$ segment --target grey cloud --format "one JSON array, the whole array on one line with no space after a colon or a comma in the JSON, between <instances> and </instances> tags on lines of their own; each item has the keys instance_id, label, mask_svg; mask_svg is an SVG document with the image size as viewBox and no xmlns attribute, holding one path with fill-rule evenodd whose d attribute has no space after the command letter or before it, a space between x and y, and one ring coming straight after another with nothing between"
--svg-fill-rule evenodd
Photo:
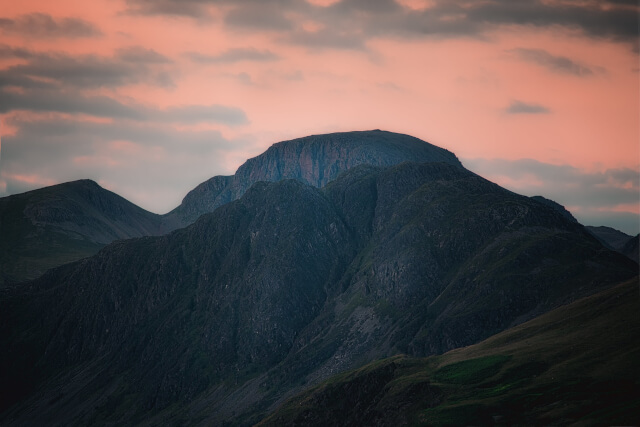
<instances>
[{"instance_id":1,"label":"grey cloud","mask_svg":"<svg viewBox=\"0 0 640 427\"><path fill-rule=\"evenodd\" d=\"M203 64L219 64L232 63L244 61L255 61L259 62L274 61L280 59L280 57L272 52L267 50L260 50L253 48L234 48L216 55L209 55L196 52L189 52L186 54L192 61Z\"/></svg>"},{"instance_id":2,"label":"grey cloud","mask_svg":"<svg viewBox=\"0 0 640 427\"><path fill-rule=\"evenodd\" d=\"M128 0L127 3L129 6L127 12L132 14L143 15L159 15L194 18L200 20L205 19L209 19L210 15L207 9L207 4L212 2L196 0L187 0L183 1L169 0Z\"/></svg>"},{"instance_id":3,"label":"grey cloud","mask_svg":"<svg viewBox=\"0 0 640 427\"><path fill-rule=\"evenodd\" d=\"M4 44L0 44L0 58L12 58L27 59L31 59L39 55L27 49L15 47Z\"/></svg>"},{"instance_id":4,"label":"grey cloud","mask_svg":"<svg viewBox=\"0 0 640 427\"><path fill-rule=\"evenodd\" d=\"M42 13L33 13L31 14L21 15L13 19L7 18L0 18L0 31L7 33L12 33L31 38L77 38L96 37L102 34L98 27L92 23L78 18L54 18L50 15Z\"/></svg>"},{"instance_id":5,"label":"grey cloud","mask_svg":"<svg viewBox=\"0 0 640 427\"><path fill-rule=\"evenodd\" d=\"M313 49L323 49L328 48L346 50L364 50L366 47L365 43L361 36L352 32L333 31L328 29L312 32L301 30L292 33L280 39L289 43L304 46Z\"/></svg>"},{"instance_id":6,"label":"grey cloud","mask_svg":"<svg viewBox=\"0 0 640 427\"><path fill-rule=\"evenodd\" d=\"M168 59L154 51L138 47L131 47L117 51L114 57L107 57L95 55L86 55L74 56L62 53L42 53L20 48L14 48L3 45L0 49L0 57L24 59L28 62L10 66L0 71L6 80L11 80L14 84L20 80L28 86L32 87L28 80L49 81L64 87L75 88L88 88L117 87L130 84L149 83L164 87L174 87L174 82L167 70L163 68Z\"/></svg>"},{"instance_id":7,"label":"grey cloud","mask_svg":"<svg viewBox=\"0 0 640 427\"><path fill-rule=\"evenodd\" d=\"M57 112L75 114L86 114L98 117L121 118L140 120L144 117L139 110L127 106L111 98L103 96L87 96L75 91L40 90L36 91L28 90L20 93L11 91L0 91L0 112L4 113L19 110L27 110L41 112Z\"/></svg>"},{"instance_id":8,"label":"grey cloud","mask_svg":"<svg viewBox=\"0 0 640 427\"><path fill-rule=\"evenodd\" d=\"M604 38L631 44L634 49L638 50L638 5L626 0L603 2L546 1L540 0L523 1L499 0L476 2L465 2L454 0L438 0L425 10L412 10L392 0L342 0L328 7L315 6L302 0L266 0L261 2L254 0L128 0L129 7L144 10L151 14L184 15L198 18L212 6L225 5L225 23L238 28L261 30L267 29L282 32L280 40L312 47L357 48L363 49L370 38L391 36L415 38L420 37L445 38L471 37L483 39L488 32L504 25L518 25L542 28L565 28L571 30L580 30L589 37ZM298 24L307 18L323 24L325 33L320 35L304 32ZM329 36L336 33L342 36L333 39Z\"/></svg>"},{"instance_id":9,"label":"grey cloud","mask_svg":"<svg viewBox=\"0 0 640 427\"><path fill-rule=\"evenodd\" d=\"M592 69L569 58L562 56L556 56L551 54L545 50L539 49L517 48L509 51L516 54L521 59L538 64L555 72L566 73L578 76L587 76L595 74Z\"/></svg>"},{"instance_id":10,"label":"grey cloud","mask_svg":"<svg viewBox=\"0 0 640 427\"><path fill-rule=\"evenodd\" d=\"M610 225L632 234L638 233L637 228L640 224L638 215L613 211L615 206L640 203L640 171L626 168L618 169L610 169L603 172L589 172L567 165L554 165L530 159L511 160L497 159L476 159L463 159L466 167L490 180L499 181L501 177L506 177L513 181L506 186L511 190L528 196L541 195L569 207L578 208L573 214L582 222L589 221L589 225ZM620 223L592 222L595 218L608 218L613 221L617 217L626 219ZM630 217L635 217L635 231L629 228Z\"/></svg>"},{"instance_id":11,"label":"grey cloud","mask_svg":"<svg viewBox=\"0 0 640 427\"><path fill-rule=\"evenodd\" d=\"M238 108L220 105L193 105L173 107L166 109L157 109L133 103L126 104L106 96L88 96L79 91L39 90L30 90L21 92L5 91L0 91L0 113L21 110L44 112L54 112L74 114L84 114L99 117L137 121L192 124L199 123L218 123L230 126L235 126L249 123L244 111Z\"/></svg>"},{"instance_id":12,"label":"grey cloud","mask_svg":"<svg viewBox=\"0 0 640 427\"><path fill-rule=\"evenodd\" d=\"M273 30L282 31L291 30L294 26L292 22L286 17L282 10L268 3L255 3L247 5L239 5L231 9L225 17L225 24L233 27L254 29L255 30Z\"/></svg>"},{"instance_id":13,"label":"grey cloud","mask_svg":"<svg viewBox=\"0 0 640 427\"><path fill-rule=\"evenodd\" d=\"M200 105L191 105L189 106L173 107L163 111L160 114L161 117L166 117L167 120L183 123L200 123L204 122L223 123L231 126L236 125L240 125L248 123L247 117L244 111L238 108L219 105L202 106Z\"/></svg>"},{"instance_id":14,"label":"grey cloud","mask_svg":"<svg viewBox=\"0 0 640 427\"><path fill-rule=\"evenodd\" d=\"M523 102L518 100L514 100L504 111L508 114L546 114L551 112L547 107L541 105L528 103Z\"/></svg>"},{"instance_id":15,"label":"grey cloud","mask_svg":"<svg viewBox=\"0 0 640 427\"><path fill-rule=\"evenodd\" d=\"M118 49L116 53L116 57L125 61L135 63L158 64L164 64L172 62L170 59L152 49L148 49L140 46L132 46L130 47Z\"/></svg>"}]
</instances>

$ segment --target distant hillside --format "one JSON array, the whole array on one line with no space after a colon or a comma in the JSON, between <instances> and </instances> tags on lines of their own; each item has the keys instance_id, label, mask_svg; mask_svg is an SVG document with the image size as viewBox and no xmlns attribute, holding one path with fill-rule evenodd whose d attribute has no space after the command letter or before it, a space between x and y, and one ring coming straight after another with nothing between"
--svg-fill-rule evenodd
<instances>
[{"instance_id":1,"label":"distant hillside","mask_svg":"<svg viewBox=\"0 0 640 427\"><path fill-rule=\"evenodd\" d=\"M586 229L608 248L613 249L620 252L624 246L632 237L623 232L613 228L605 226L585 226Z\"/></svg>"},{"instance_id":2,"label":"distant hillside","mask_svg":"<svg viewBox=\"0 0 640 427\"><path fill-rule=\"evenodd\" d=\"M401 356L374 362L354 371L345 372L331 378L314 388L291 398L258 426L434 425L637 425L640 420L640 364L640 301L637 278L614 288L565 306L471 346L451 351L441 356L419 359Z\"/></svg>"},{"instance_id":3,"label":"distant hillside","mask_svg":"<svg viewBox=\"0 0 640 427\"><path fill-rule=\"evenodd\" d=\"M92 255L106 244L118 239L160 234L160 216L144 210L89 180L81 180L52 186L11 196L0 198L0 286L38 277L49 268Z\"/></svg>"},{"instance_id":4,"label":"distant hillside","mask_svg":"<svg viewBox=\"0 0 640 427\"><path fill-rule=\"evenodd\" d=\"M639 262L639 238L640 234L630 238L621 249L621 253L622 253L631 259L637 261L635 262Z\"/></svg>"},{"instance_id":5,"label":"distant hillside","mask_svg":"<svg viewBox=\"0 0 640 427\"><path fill-rule=\"evenodd\" d=\"M180 206L164 216L166 227L171 229L180 228L192 223L201 215L242 196L249 187L259 181L277 182L283 179L294 179L319 188L333 180L341 173L357 165L390 166L407 161L418 162L441 162L461 166L460 162L453 153L408 135L376 130L315 135L277 143L260 155L245 162L233 176L216 176L200 184L185 197Z\"/></svg>"},{"instance_id":6,"label":"distant hillside","mask_svg":"<svg viewBox=\"0 0 640 427\"><path fill-rule=\"evenodd\" d=\"M503 189L453 163L403 163L389 167L355 166L321 189L293 180L255 183L242 197L203 216L191 226L160 237L145 237L112 243L92 257L48 271L42 278L0 291L0 422L4 425L83 424L219 425L226 422L246 424L258 421L279 401L342 371L397 353L423 357L474 343L566 303L601 290L637 274L637 263L604 248L581 227L546 205Z\"/></svg>"}]
</instances>

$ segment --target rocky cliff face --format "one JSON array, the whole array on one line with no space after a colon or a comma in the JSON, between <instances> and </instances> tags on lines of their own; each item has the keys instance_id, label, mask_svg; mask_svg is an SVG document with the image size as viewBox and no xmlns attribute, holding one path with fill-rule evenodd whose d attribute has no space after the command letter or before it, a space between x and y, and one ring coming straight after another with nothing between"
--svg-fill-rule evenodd
<instances>
[{"instance_id":1,"label":"rocky cliff face","mask_svg":"<svg viewBox=\"0 0 640 427\"><path fill-rule=\"evenodd\" d=\"M621 255L605 249L578 224L568 220L555 209L503 189L452 163L404 163L388 167L355 166L321 189L293 180L255 184L239 199L225 205L186 228L161 237L147 237L113 243L93 257L52 270L40 279L4 291L0 296L0 372L4 424L79 423L192 423L255 422L285 397L331 375L398 352L420 357L473 343L551 309L637 274L637 265Z\"/></svg>"},{"instance_id":2,"label":"rocky cliff face","mask_svg":"<svg viewBox=\"0 0 640 427\"><path fill-rule=\"evenodd\" d=\"M103 246L115 240L150 235L156 235L162 233L160 216L144 210L89 180L81 180L44 188L0 199L0 285L37 277L48 268L72 261L94 254Z\"/></svg>"},{"instance_id":3,"label":"rocky cliff face","mask_svg":"<svg viewBox=\"0 0 640 427\"><path fill-rule=\"evenodd\" d=\"M217 176L199 185L186 196L180 206L165 216L164 220L168 227L180 228L196 220L199 216L240 197L250 186L259 181L276 182L283 179L295 179L307 184L320 188L336 178L339 174L355 166L363 164L378 166L389 166L407 161L418 162L441 162L461 166L460 162L453 153L411 136L378 130L317 135L276 143L264 153L245 162L237 171L235 175L227 177Z\"/></svg>"}]
</instances>

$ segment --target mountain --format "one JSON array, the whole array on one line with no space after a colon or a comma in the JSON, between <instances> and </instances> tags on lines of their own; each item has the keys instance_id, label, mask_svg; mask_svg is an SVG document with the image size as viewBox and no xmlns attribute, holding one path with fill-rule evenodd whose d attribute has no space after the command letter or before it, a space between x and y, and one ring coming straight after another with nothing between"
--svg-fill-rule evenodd
<instances>
[{"instance_id":1,"label":"mountain","mask_svg":"<svg viewBox=\"0 0 640 427\"><path fill-rule=\"evenodd\" d=\"M544 204L557 210L558 211L569 220L573 222L578 222L572 214L562 205L554 201L538 195L539 196L531 196L532 199Z\"/></svg>"},{"instance_id":2,"label":"mountain","mask_svg":"<svg viewBox=\"0 0 640 427\"><path fill-rule=\"evenodd\" d=\"M295 179L307 184L320 188L336 178L339 174L357 165L390 166L407 161L418 162L441 162L461 166L460 162L453 153L425 142L412 136L384 131L373 130L314 135L274 144L266 152L245 162L233 176L216 176L200 184L185 197L180 206L163 217L167 229L181 228L194 222L199 216L240 197L252 185L259 181L277 182L283 179Z\"/></svg>"},{"instance_id":3,"label":"mountain","mask_svg":"<svg viewBox=\"0 0 640 427\"><path fill-rule=\"evenodd\" d=\"M621 251L624 246L632 237L623 232L613 228L605 226L586 226L585 228L605 246L616 251Z\"/></svg>"},{"instance_id":4,"label":"mountain","mask_svg":"<svg viewBox=\"0 0 640 427\"><path fill-rule=\"evenodd\" d=\"M289 177L321 188L340 173L358 164L391 165L406 161L434 161L461 165L455 155L411 136L376 130L372 131L339 133L311 136L275 144L260 156L250 159L240 167L234 176L216 176L198 186L187 195L179 207L163 216L153 214L100 187L94 181L84 180L66 183L0 199L0 286L35 278L48 269L94 254L106 244L118 239L162 234L193 223L199 216L240 197L250 186L259 181L278 181Z\"/></svg>"},{"instance_id":5,"label":"mountain","mask_svg":"<svg viewBox=\"0 0 640 427\"><path fill-rule=\"evenodd\" d=\"M161 217L144 210L89 180L81 180L52 186L11 196L0 198L0 286L38 277L49 268L92 255L107 244L115 240L148 235L159 234Z\"/></svg>"},{"instance_id":6,"label":"mountain","mask_svg":"<svg viewBox=\"0 0 640 427\"><path fill-rule=\"evenodd\" d=\"M639 242L640 234L630 238L621 249L620 252L636 262L640 262L639 259Z\"/></svg>"},{"instance_id":7,"label":"mountain","mask_svg":"<svg viewBox=\"0 0 640 427\"><path fill-rule=\"evenodd\" d=\"M637 425L639 420L637 409L640 405L640 368L637 362L640 357L640 303L637 278L560 308L494 336L476 345L454 350L443 355L422 359L399 356L370 363L361 368L334 376L319 385L292 398L282 405L258 426L284 426L295 425L318 426L376 425L383 426L418 425Z\"/></svg>"},{"instance_id":8,"label":"mountain","mask_svg":"<svg viewBox=\"0 0 640 427\"><path fill-rule=\"evenodd\" d=\"M53 269L34 281L1 290L0 299L0 422L5 425L46 424L196 424L249 423L259 421L283 400L339 372L399 353L422 357L469 345L559 306L607 288L637 274L637 263L603 247L583 228L549 206L508 191L452 163L404 163L386 167L363 165L352 168L320 189L295 180L255 183L242 197L200 217L192 226L161 236L113 242L92 257Z\"/></svg>"}]
</instances>

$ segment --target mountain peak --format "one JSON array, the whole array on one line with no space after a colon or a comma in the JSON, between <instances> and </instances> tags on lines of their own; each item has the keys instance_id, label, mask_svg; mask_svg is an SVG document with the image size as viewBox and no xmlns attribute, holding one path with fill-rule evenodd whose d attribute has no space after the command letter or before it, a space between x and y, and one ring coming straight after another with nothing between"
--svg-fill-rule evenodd
<instances>
[{"instance_id":1,"label":"mountain peak","mask_svg":"<svg viewBox=\"0 0 640 427\"><path fill-rule=\"evenodd\" d=\"M165 216L166 228L177 228L190 224L201 215L242 196L257 181L278 181L284 179L294 179L316 187L322 187L334 179L341 173L355 166L366 164L376 166L391 166L408 161L420 163L439 162L462 166L456 156L449 151L408 135L375 129L377 130L341 132L308 136L279 142L274 144L263 153L248 160L239 167L235 175L228 177L217 176L199 185L186 196L180 206Z\"/></svg>"}]
</instances>

